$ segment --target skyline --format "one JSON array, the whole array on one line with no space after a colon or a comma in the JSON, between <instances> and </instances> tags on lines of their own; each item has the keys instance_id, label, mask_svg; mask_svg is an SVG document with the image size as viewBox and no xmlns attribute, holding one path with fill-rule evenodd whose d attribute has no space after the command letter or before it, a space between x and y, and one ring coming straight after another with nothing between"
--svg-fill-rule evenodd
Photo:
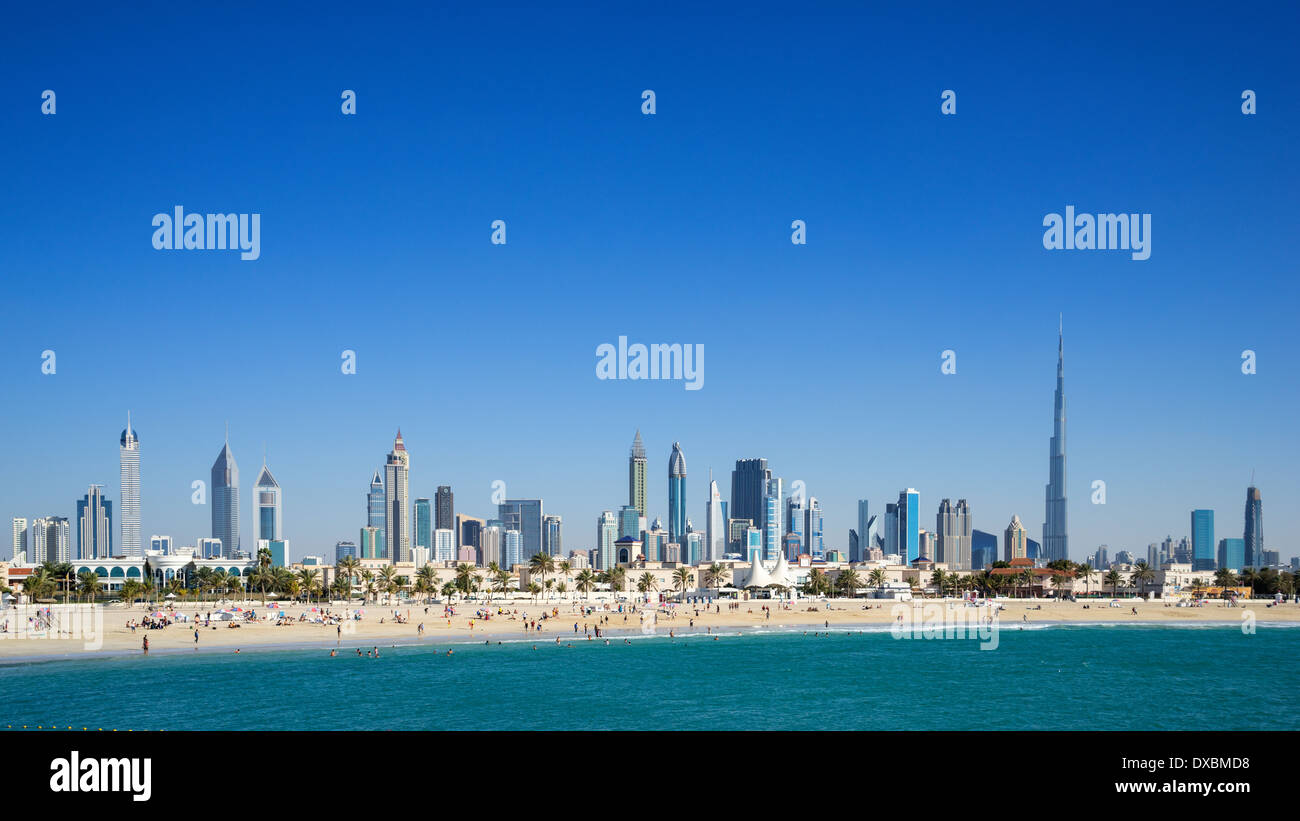
<instances>
[{"instance_id":1,"label":"skyline","mask_svg":"<svg viewBox=\"0 0 1300 821\"><path fill-rule=\"evenodd\" d=\"M0 481L0 505L13 516L74 515L71 503L94 481L119 503L112 437L128 409L142 432L141 535L170 534L183 544L208 532L207 511L189 505L190 482L205 478L228 418L234 455L250 460L266 444L294 551L357 537L358 492L402 427L413 455L412 498L452 485L461 511L489 515L494 480L564 516L569 546L588 546L599 511L620 509L628 431L640 428L650 455L647 516L669 521L662 461L679 440L689 462L685 513L701 529L710 467L726 500L735 459L762 456L787 485L800 479L823 506L828 546L845 547L859 498L880 515L903 487L917 487L927 529L941 498L968 499L975 529L999 533L1015 514L1040 538L1051 369L1050 318L1064 312L1072 329L1068 496L1071 559L1185 534L1190 509L1216 509L1220 530L1237 517L1252 470L1277 524L1300 518L1300 446L1292 417L1300 399L1292 213L1299 108L1278 79L1295 75L1289 14L1266 6L1232 17L1108 6L1064 25L1051 10L1028 6L943 13L912 7L707 16L686 10L681 26L660 26L660 13L611 8L566 21L533 9L420 10L395 27L381 15L340 25L326 14L257 8L255 28L224 18L192 31L181 9L121 9L107 21L18 7L0 30L11 70L0 75L7 141L16 157L0 255L8 317L0 327L0 383L7 388L0 424L15 432ZM673 381L596 380L596 346L620 338L707 346L707 379L697 391ZM260 214L260 255L153 250L151 217L174 209ZM1044 249L1043 217L1068 209L1150 214L1149 255ZM39 92L58 90L58 114L41 116ZM170 65L232 66L228 72L158 72ZM341 89L357 90L357 116L340 115ZM508 221L509 244L491 245L489 225ZM807 221L807 246L789 243L793 219ZM1258 92L1258 114L1240 113L1244 88ZM942 90L956 89L957 114L940 114ZM1107 482L1107 505L1090 504L1092 480ZM42 351L57 352L57 375L39 372ZM657 91L657 114L641 115L641 93ZM338 372L342 351L356 351L356 374ZM1257 373L1241 373L1243 350L1258 354ZM939 371L944 350L956 351L956 374Z\"/></svg>"},{"instance_id":2,"label":"skyline","mask_svg":"<svg viewBox=\"0 0 1300 821\"><path fill-rule=\"evenodd\" d=\"M281 488L271 473L264 453L262 466L251 493L254 513L253 540L245 544L239 516L239 470L229 442L229 427L227 423L225 441L210 471L212 486L207 489L211 507L211 534L225 543L226 533L236 533L235 550L246 544L255 544L269 532L276 538L290 540L289 559L295 559L305 555L332 556L335 543L353 540L347 534L326 543L310 543L305 547L282 522ZM733 508L739 501L762 507L765 518L775 512L775 519L764 524L762 518L754 522L755 527L763 529L762 542L766 559L776 558L772 542L780 549L783 533L793 529L806 539L809 531L799 523L781 521L783 511L787 510L790 496L782 490L784 480L764 458L741 458L736 460L732 476L731 496ZM655 513L650 501L655 498L644 475L648 454L638 427L628 456L629 496L634 504L643 496L648 507L646 522L670 519L668 532L673 534L676 522L697 521L688 514L691 504L684 449L679 441L674 441L670 450L663 514ZM410 517L417 514L408 503L410 458L400 428L386 459L384 488L396 487L396 494L384 491L384 543L399 545L398 561L410 561ZM1053 403L1053 431L1049 439L1049 481L1046 489L1048 520L1053 520L1054 504L1060 504L1062 526L1059 535L1063 543L1068 532L1064 526L1065 494L1053 495L1065 477L1063 331L1058 327L1057 372ZM940 556L944 552L945 534L951 512L947 507L951 497L944 497L935 505L941 520L931 529L922 503L910 501L913 496L920 496L921 491L906 487L899 495L900 502L907 497L917 522L899 526L911 541L918 530L929 531L931 540L936 539ZM119 436L119 458L123 493L135 492L134 505L139 514L140 442L131 424L128 410L128 426ZM1252 527L1260 530L1262 492L1253 484L1247 488L1247 505L1243 517L1243 531L1247 557L1256 558L1262 550L1277 550L1284 562L1296 554L1294 546L1269 544L1266 540L1256 547L1251 546ZM360 529L374 525L376 484L379 480L379 471L375 469L364 493L364 503L358 502ZM1068 559L1087 561L1103 546L1111 556L1123 550L1142 556L1143 545L1102 542L1088 548L1078 556L1066 555ZM710 467L705 499L699 501L700 524L695 529L707 538L712 512L707 504L716 492ZM823 537L825 550L837 550L850 555L850 539L847 528L842 536L827 531ZM120 523L112 520L112 498L103 497L112 531L126 535L133 526L138 531L140 524L124 517ZM984 530L973 526L978 514L970 509L964 497L958 503L962 510L961 531ZM1192 528L1184 537L1196 539L1196 514L1209 512L1212 529L1214 508L1190 508ZM150 535L170 537L183 546L190 535L159 530ZM587 546L568 535L563 539L568 549L590 549L598 546L596 542ZM1043 559L1060 558L1049 553L1049 523L1044 523ZM59 516L57 512L46 510L36 514L24 512L10 514L15 518ZM969 543L967 538L955 549L969 561ZM616 513L623 505L610 505L597 517L598 533L604 512ZM870 498L855 500L853 515L861 522L860 505ZM499 517L511 500L492 502ZM78 500L75 521L81 520L83 506L91 503ZM439 483L436 494L451 493L450 486ZM907 559L915 558L916 549L908 543ZM807 496L807 504L819 507L816 496ZM417 494L416 501L428 504L429 498ZM499 489L494 479L492 490L494 501ZM103 485L90 483L91 494ZM1257 519L1252 520L1252 504L1256 505ZM1018 512L1013 512L1011 522L1020 521ZM776 495L770 496L767 490L769 482ZM132 555L119 548L113 554ZM529 498L546 499L544 492ZM813 547L805 543L804 553ZM490 510L483 518L493 518ZM195 536L195 546L203 537ZM539 508L536 519L543 519ZM111 544L115 537L110 533L108 537ZM772 507L773 499L779 499L779 503ZM571 520L567 523L571 529L575 523ZM539 531L534 540L542 539ZM685 541L669 537L669 541Z\"/></svg>"}]
</instances>

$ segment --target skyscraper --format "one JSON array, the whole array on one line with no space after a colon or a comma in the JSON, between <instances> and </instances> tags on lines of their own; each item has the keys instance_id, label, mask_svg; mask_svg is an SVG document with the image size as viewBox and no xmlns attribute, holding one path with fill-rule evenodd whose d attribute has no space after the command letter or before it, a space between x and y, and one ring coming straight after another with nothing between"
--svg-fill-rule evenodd
<instances>
[{"instance_id":1,"label":"skyscraper","mask_svg":"<svg viewBox=\"0 0 1300 821\"><path fill-rule=\"evenodd\" d=\"M646 471L647 463L646 452L638 428L631 449L629 459L629 504L635 507L641 517L646 517Z\"/></svg>"},{"instance_id":2,"label":"skyscraper","mask_svg":"<svg viewBox=\"0 0 1300 821\"><path fill-rule=\"evenodd\" d=\"M629 504L622 507L618 513L618 538L632 538L639 541L641 537L640 517L635 506Z\"/></svg>"},{"instance_id":3,"label":"skyscraper","mask_svg":"<svg viewBox=\"0 0 1300 821\"><path fill-rule=\"evenodd\" d=\"M52 516L33 519L28 528L28 562L32 564L41 564L46 562L61 563L72 561L69 519L64 517Z\"/></svg>"},{"instance_id":4,"label":"skyscraper","mask_svg":"<svg viewBox=\"0 0 1300 821\"><path fill-rule=\"evenodd\" d=\"M524 562L542 551L543 500L539 499L508 499L498 505L498 517L502 522L503 530L516 530L520 532Z\"/></svg>"},{"instance_id":5,"label":"skyscraper","mask_svg":"<svg viewBox=\"0 0 1300 821\"><path fill-rule=\"evenodd\" d=\"M78 537L77 542L77 560L86 560L108 558L112 557L112 502L102 497L102 489L100 485L90 485L86 494L77 504Z\"/></svg>"},{"instance_id":6,"label":"skyscraper","mask_svg":"<svg viewBox=\"0 0 1300 821\"><path fill-rule=\"evenodd\" d=\"M850 562L856 562L865 561L867 553L874 545L869 542L870 525L869 508L868 500L862 499L857 502L857 525L856 529L857 543L856 550L850 545Z\"/></svg>"},{"instance_id":7,"label":"skyscraper","mask_svg":"<svg viewBox=\"0 0 1300 821\"><path fill-rule=\"evenodd\" d=\"M456 530L454 515L454 497L450 486L438 486L436 492L436 506L435 529L447 529Z\"/></svg>"},{"instance_id":8,"label":"skyscraper","mask_svg":"<svg viewBox=\"0 0 1300 821\"><path fill-rule=\"evenodd\" d=\"M729 519L748 519L761 530L765 523L766 495L771 474L765 458L738 460L732 473L731 490L731 500L728 511Z\"/></svg>"},{"instance_id":9,"label":"skyscraper","mask_svg":"<svg viewBox=\"0 0 1300 821\"><path fill-rule=\"evenodd\" d=\"M385 540L390 563L411 562L411 536L408 506L409 472L410 460L399 428L392 449L387 457L385 469Z\"/></svg>"},{"instance_id":10,"label":"skyscraper","mask_svg":"<svg viewBox=\"0 0 1300 821\"><path fill-rule=\"evenodd\" d=\"M596 557L595 570L605 571L611 569L615 563L615 543L617 539L618 521L613 511L605 510L598 516L596 535Z\"/></svg>"},{"instance_id":11,"label":"skyscraper","mask_svg":"<svg viewBox=\"0 0 1300 821\"><path fill-rule=\"evenodd\" d=\"M28 526L26 517L15 517L12 519L13 535L11 561L17 561L27 553Z\"/></svg>"},{"instance_id":12,"label":"skyscraper","mask_svg":"<svg viewBox=\"0 0 1300 821\"><path fill-rule=\"evenodd\" d=\"M562 517L558 515L546 515L543 520L543 548L542 552L549 556L563 557Z\"/></svg>"},{"instance_id":13,"label":"skyscraper","mask_svg":"<svg viewBox=\"0 0 1300 821\"><path fill-rule=\"evenodd\" d=\"M367 496L367 522L366 527L377 528L379 536L374 545L378 552L375 556L364 556L368 558L382 558L388 556L385 542L386 522L386 503L384 481L379 471L376 470L369 485Z\"/></svg>"},{"instance_id":14,"label":"skyscraper","mask_svg":"<svg viewBox=\"0 0 1300 821\"><path fill-rule=\"evenodd\" d=\"M805 520L806 541L804 551L810 555L813 560L824 560L826 555L824 539L823 524L824 519L819 500L815 497L808 497Z\"/></svg>"},{"instance_id":15,"label":"skyscraper","mask_svg":"<svg viewBox=\"0 0 1300 821\"><path fill-rule=\"evenodd\" d=\"M429 550L432 556L434 523L432 502L427 498L417 498L414 503L414 520L413 543L415 547Z\"/></svg>"},{"instance_id":16,"label":"skyscraper","mask_svg":"<svg viewBox=\"0 0 1300 821\"><path fill-rule=\"evenodd\" d=\"M227 432L227 439L211 469L211 537L222 540L223 557L232 557L241 549L239 511L239 471L229 445Z\"/></svg>"},{"instance_id":17,"label":"skyscraper","mask_svg":"<svg viewBox=\"0 0 1300 821\"><path fill-rule=\"evenodd\" d=\"M264 540L283 540L281 489L264 461L254 486L255 541Z\"/></svg>"},{"instance_id":18,"label":"skyscraper","mask_svg":"<svg viewBox=\"0 0 1300 821\"><path fill-rule=\"evenodd\" d=\"M965 570L971 569L971 539L972 535L971 518L966 500L960 498L955 507L948 499L943 499L940 504L936 519L936 558L938 562L945 563L952 569Z\"/></svg>"},{"instance_id":19,"label":"skyscraper","mask_svg":"<svg viewBox=\"0 0 1300 821\"><path fill-rule=\"evenodd\" d=\"M727 534L725 528L725 515L722 502L717 484L712 478L710 470L710 478L708 498L706 502L706 544L704 550L705 555L702 561L713 562L720 561L727 550Z\"/></svg>"},{"instance_id":20,"label":"skyscraper","mask_svg":"<svg viewBox=\"0 0 1300 821\"><path fill-rule=\"evenodd\" d=\"M1245 509L1244 540L1244 567L1258 568L1262 565L1264 545L1262 531L1263 527L1262 518L1262 499L1260 491L1256 487L1252 486L1248 488Z\"/></svg>"},{"instance_id":21,"label":"skyscraper","mask_svg":"<svg viewBox=\"0 0 1300 821\"><path fill-rule=\"evenodd\" d=\"M1216 551L1216 543L1214 537L1214 510L1200 509L1191 511L1192 555L1193 571L1212 571L1216 569L1217 562Z\"/></svg>"},{"instance_id":22,"label":"skyscraper","mask_svg":"<svg viewBox=\"0 0 1300 821\"><path fill-rule=\"evenodd\" d=\"M886 555L901 555L898 537L898 505L894 503L887 503L884 522L883 551ZM906 563L906 558L902 556L902 561Z\"/></svg>"},{"instance_id":23,"label":"skyscraper","mask_svg":"<svg viewBox=\"0 0 1300 821\"><path fill-rule=\"evenodd\" d=\"M1049 445L1049 481L1046 487L1045 520L1043 527L1043 558L1048 562L1068 558L1066 479L1066 445L1065 441L1066 413L1063 368L1063 329L1058 329L1058 367L1054 403L1054 429Z\"/></svg>"},{"instance_id":24,"label":"skyscraper","mask_svg":"<svg viewBox=\"0 0 1300 821\"><path fill-rule=\"evenodd\" d=\"M768 479L764 497L763 518L763 534L764 546L763 559L771 561L776 559L781 549L784 532L782 521L784 517L782 492L783 482L778 476Z\"/></svg>"},{"instance_id":25,"label":"skyscraper","mask_svg":"<svg viewBox=\"0 0 1300 821\"><path fill-rule=\"evenodd\" d=\"M1003 561L1009 561L1016 558L1027 558L1028 550L1026 532L1017 514L1004 532L1004 550Z\"/></svg>"},{"instance_id":26,"label":"skyscraper","mask_svg":"<svg viewBox=\"0 0 1300 821\"><path fill-rule=\"evenodd\" d=\"M898 531L897 544L903 564L910 565L912 561L920 557L919 522L919 493L914 489L908 488L900 493L897 505Z\"/></svg>"},{"instance_id":27,"label":"skyscraper","mask_svg":"<svg viewBox=\"0 0 1300 821\"><path fill-rule=\"evenodd\" d=\"M129 411L127 425L120 437L120 506L119 513L121 533L119 551L121 555L129 557L143 556L140 528L140 483L139 440L131 425Z\"/></svg>"},{"instance_id":28,"label":"skyscraper","mask_svg":"<svg viewBox=\"0 0 1300 821\"><path fill-rule=\"evenodd\" d=\"M681 544L685 537L686 509L686 467L683 453L679 442L674 442L670 456L668 497L669 515L668 529L670 542Z\"/></svg>"},{"instance_id":29,"label":"skyscraper","mask_svg":"<svg viewBox=\"0 0 1300 821\"><path fill-rule=\"evenodd\" d=\"M1218 569L1228 569L1238 572L1248 566L1245 562L1244 555L1244 540L1235 538L1224 538L1219 540L1218 555Z\"/></svg>"}]
</instances>

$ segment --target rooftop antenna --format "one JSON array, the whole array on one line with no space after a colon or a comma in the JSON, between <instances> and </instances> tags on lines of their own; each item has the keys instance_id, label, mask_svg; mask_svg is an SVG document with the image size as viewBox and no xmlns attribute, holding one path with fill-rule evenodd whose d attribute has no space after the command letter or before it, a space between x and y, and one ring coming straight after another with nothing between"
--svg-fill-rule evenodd
<instances>
[{"instance_id":1,"label":"rooftop antenna","mask_svg":"<svg viewBox=\"0 0 1300 821\"><path fill-rule=\"evenodd\" d=\"M229 440L229 424L227 419L225 426L225 440L227 447Z\"/></svg>"}]
</instances>

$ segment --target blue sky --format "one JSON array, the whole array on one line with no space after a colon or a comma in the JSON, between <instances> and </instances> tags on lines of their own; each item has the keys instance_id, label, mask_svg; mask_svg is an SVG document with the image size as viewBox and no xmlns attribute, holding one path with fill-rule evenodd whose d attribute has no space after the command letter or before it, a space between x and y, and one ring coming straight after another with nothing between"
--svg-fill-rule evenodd
<instances>
[{"instance_id":1,"label":"blue sky","mask_svg":"<svg viewBox=\"0 0 1300 821\"><path fill-rule=\"evenodd\" d=\"M626 502L626 452L639 426L651 456L651 514L665 517L671 442L684 444L691 518L702 528L708 468L726 485L735 459L763 455L787 483L801 479L827 510L828 547L845 547L859 497L879 511L905 487L917 487L928 524L942 497L969 499L977 529L1000 533L1017 513L1037 539L1043 516L1059 313L1066 330L1071 557L1188 535L1191 508L1216 509L1216 537L1239 536L1251 470L1264 496L1266 546L1295 555L1286 522L1298 516L1295 230L1296 18L1282 3L1152 12L1099 2L1070 15L1038 5L739 6L703 14L695 4L533 9L312 5L281 11L231 2L202 15L168 4L96 12L59 4L5 11L0 29L0 119L7 167L0 216L2 426L11 432L0 483L3 516L71 515L88 482L119 498L116 440L130 408L142 441L142 530L190 542L209 533L209 510L190 504L190 482L207 477L228 420L248 504L263 445L282 487L291 554L325 553L364 524L364 489L401 426L412 456L412 496L452 484L458 512L488 515L493 480L563 516L567 549L592 547L596 515ZM261 259L244 263L235 252L154 251L151 218L179 204L192 211L261 213ZM1069 205L1083 212L1152 213L1152 256L1043 250L1042 218ZM703 344L705 385L595 379L595 347L625 334L631 341ZM807 221L808 245L789 243L791 220ZM358 92L357 116L340 114L341 90ZM494 219L508 222L507 246L488 242ZM957 91L957 115L939 114L942 90ZM357 351L357 375L340 374L341 350ZM1242 89L1258 93L1258 115L1240 113ZM1107 481L1107 505L1089 503L1092 480ZM1258 374L1240 373L1242 349L1257 351ZM58 374L40 374L42 350L57 351ZM40 114L40 93L57 91L57 115ZM942 350L957 351L957 374L940 374ZM657 114L641 115L641 90L657 92Z\"/></svg>"}]
</instances>

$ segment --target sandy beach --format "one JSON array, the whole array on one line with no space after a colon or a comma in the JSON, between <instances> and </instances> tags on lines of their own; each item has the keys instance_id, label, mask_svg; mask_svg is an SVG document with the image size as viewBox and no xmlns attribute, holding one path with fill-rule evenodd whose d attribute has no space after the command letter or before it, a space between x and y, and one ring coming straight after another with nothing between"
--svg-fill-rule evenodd
<instances>
[{"instance_id":1,"label":"sandy beach","mask_svg":"<svg viewBox=\"0 0 1300 821\"><path fill-rule=\"evenodd\" d=\"M681 605L671 608L624 602L622 614L616 605L579 600L501 600L456 602L454 615L445 618L443 605L425 603L328 605L281 604L280 623L265 621L202 624L206 614L231 604L187 605L170 611L188 617L162 629L128 628L156 610L120 605L98 606L102 614L102 637L28 635L12 632L18 611L10 610L10 634L0 634L0 660L83 656L88 653L116 655L141 652L147 636L151 653L164 655L179 652L231 652L280 646L316 646L354 649L412 644L451 645L472 642L515 640L545 642L585 640L600 627L603 636L740 631L764 628L824 630L891 625L898 617L894 602L857 599L803 600L788 604L758 600L712 607ZM1032 600L1002 600L999 621L1004 628L1029 623L1240 624L1247 610L1259 623L1300 622L1300 605L1291 602L1273 606L1261 599L1236 608L1214 600L1199 607L1178 607L1166 602L1119 599L1117 608L1102 600L1072 603ZM930 599L913 601L912 605L935 607L929 614L951 609L961 618L973 619L976 609L955 601ZM361 619L346 618L333 625L307 621L325 611L340 615L362 610ZM262 616L268 612L258 601L238 604ZM491 613L486 620L475 614L478 610Z\"/></svg>"}]
</instances>

